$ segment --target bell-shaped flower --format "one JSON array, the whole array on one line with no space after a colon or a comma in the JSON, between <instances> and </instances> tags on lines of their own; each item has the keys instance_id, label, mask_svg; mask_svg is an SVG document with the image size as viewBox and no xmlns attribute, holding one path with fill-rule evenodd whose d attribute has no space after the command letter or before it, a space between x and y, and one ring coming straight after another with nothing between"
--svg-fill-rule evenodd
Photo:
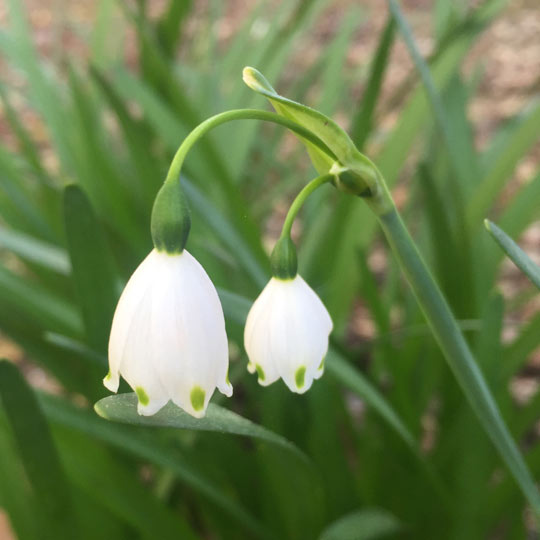
<instances>
[{"instance_id":1,"label":"bell-shaped flower","mask_svg":"<svg viewBox=\"0 0 540 540\"><path fill-rule=\"evenodd\" d=\"M121 296L114 316L109 343L109 360L110 370L104 381L105 387L116 393L121 375L138 395L138 412L142 415L153 415L170 400L194 417L203 417L209 401L216 387L227 396L232 395L232 387L228 380L228 346L223 311L216 289L198 261L186 250L173 254L154 249L138 267L128 282Z\"/></svg>"},{"instance_id":2,"label":"bell-shaped flower","mask_svg":"<svg viewBox=\"0 0 540 540\"><path fill-rule=\"evenodd\" d=\"M311 387L313 380L322 376L324 368L324 359L327 353L329 336L333 326L331 318L319 297L297 273L290 279L272 278L255 301L248 315L244 335L245 348L249 359L248 369L251 373L258 372L258 382L264 386L271 384L281 377L290 390L297 393L303 393Z\"/></svg>"}]
</instances>

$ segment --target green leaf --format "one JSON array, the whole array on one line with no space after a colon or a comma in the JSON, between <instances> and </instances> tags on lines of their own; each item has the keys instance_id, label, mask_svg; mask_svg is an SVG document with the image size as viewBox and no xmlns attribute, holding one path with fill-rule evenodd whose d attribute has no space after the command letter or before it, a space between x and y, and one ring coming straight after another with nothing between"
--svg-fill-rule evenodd
<instances>
[{"instance_id":1,"label":"green leaf","mask_svg":"<svg viewBox=\"0 0 540 540\"><path fill-rule=\"evenodd\" d=\"M486 228L491 235L501 248L522 272L540 289L540 269L530 258L505 232L492 222L486 219L484 222Z\"/></svg>"},{"instance_id":2,"label":"green leaf","mask_svg":"<svg viewBox=\"0 0 540 540\"><path fill-rule=\"evenodd\" d=\"M375 56L371 65L370 74L366 89L362 98L362 102L355 117L353 119L351 126L351 138L361 150L372 130L373 124L373 119L376 105L381 94L381 89L395 35L395 23L393 18L390 18L386 24L385 28L380 37Z\"/></svg>"},{"instance_id":3,"label":"green leaf","mask_svg":"<svg viewBox=\"0 0 540 540\"><path fill-rule=\"evenodd\" d=\"M69 260L64 250L54 245L40 240L33 236L11 229L0 227L0 247L7 249L23 259L59 273L65 275L69 274L71 267Z\"/></svg>"},{"instance_id":4,"label":"green leaf","mask_svg":"<svg viewBox=\"0 0 540 540\"><path fill-rule=\"evenodd\" d=\"M413 436L396 413L374 385L360 372L343 359L336 351L330 348L327 357L326 369L333 377L364 400L393 428L409 447L415 449L417 445ZM219 293L226 316L232 318L241 325L245 324L245 320L252 303L249 300L241 296L222 289Z\"/></svg>"},{"instance_id":5,"label":"green leaf","mask_svg":"<svg viewBox=\"0 0 540 540\"><path fill-rule=\"evenodd\" d=\"M144 417L137 413L137 398L134 392L106 397L95 404L95 410L99 415L108 420L138 425L158 427L171 427L175 428L233 434L258 439L272 444L283 449L297 457L303 462L308 464L310 459L302 452L292 443L283 437L240 416L235 413L214 404L210 404L205 417L201 419L196 419L178 407L170 403L153 416Z\"/></svg>"},{"instance_id":6,"label":"green leaf","mask_svg":"<svg viewBox=\"0 0 540 540\"><path fill-rule=\"evenodd\" d=\"M214 233L219 238L245 269L255 284L260 287L265 285L269 278L269 272L264 269L242 235L238 231L234 224L225 217L200 190L195 184L184 178L183 186L191 204L201 217L204 216L206 224Z\"/></svg>"},{"instance_id":7,"label":"green leaf","mask_svg":"<svg viewBox=\"0 0 540 540\"><path fill-rule=\"evenodd\" d=\"M538 139L540 132L540 104L534 104L527 112L513 132L505 145L494 158L485 177L478 186L467 207L467 215L469 226L475 226L488 212L501 190L519 162Z\"/></svg>"},{"instance_id":8,"label":"green leaf","mask_svg":"<svg viewBox=\"0 0 540 540\"><path fill-rule=\"evenodd\" d=\"M330 350L327 356L327 371L341 383L367 402L399 435L410 448L416 449L416 442L413 436L390 405L374 386L354 368L336 354L334 351Z\"/></svg>"},{"instance_id":9,"label":"green leaf","mask_svg":"<svg viewBox=\"0 0 540 540\"><path fill-rule=\"evenodd\" d=\"M77 432L55 427L53 432L64 465L72 482L98 504L104 507L115 516L131 526L137 531L136 537L142 537L148 540L158 539L175 540L180 539L197 540L198 538L186 518L158 500L133 472L128 463L119 462L114 455L100 444Z\"/></svg>"},{"instance_id":10,"label":"green leaf","mask_svg":"<svg viewBox=\"0 0 540 540\"><path fill-rule=\"evenodd\" d=\"M0 266L0 302L4 310L9 307L16 312L22 312L30 323L31 320L46 329L70 335L80 335L82 328L81 320L76 310L62 299L50 293L49 290L34 282L17 275Z\"/></svg>"},{"instance_id":11,"label":"green leaf","mask_svg":"<svg viewBox=\"0 0 540 540\"><path fill-rule=\"evenodd\" d=\"M386 510L378 508L364 508L364 509L345 515L327 527L320 536L318 540L373 540L397 534L402 530L402 524L393 514Z\"/></svg>"},{"instance_id":12,"label":"green leaf","mask_svg":"<svg viewBox=\"0 0 540 540\"><path fill-rule=\"evenodd\" d=\"M117 298L117 278L112 258L101 228L87 198L82 190L77 185L70 185L65 188L64 195L64 212L67 242L73 270L73 276L79 299L89 345L99 351L106 350L110 328Z\"/></svg>"},{"instance_id":13,"label":"green leaf","mask_svg":"<svg viewBox=\"0 0 540 540\"><path fill-rule=\"evenodd\" d=\"M21 458L30 483L38 501L45 522L41 524L42 538L61 539L71 540L78 537L76 524L73 515L71 496L66 477L61 465L45 419L33 392L15 365L3 359L0 363L0 394L3 406L15 437Z\"/></svg>"},{"instance_id":14,"label":"green leaf","mask_svg":"<svg viewBox=\"0 0 540 540\"><path fill-rule=\"evenodd\" d=\"M263 75L253 68L245 67L243 73L244 82L253 90L269 99L277 113L298 123L311 131L322 140L342 163L346 164L357 151L352 141L345 132L331 119L319 112L304 105L295 102L279 95L273 88ZM302 139L307 148L316 170L321 174L327 173L335 161L332 156L327 155L307 141Z\"/></svg>"},{"instance_id":15,"label":"green leaf","mask_svg":"<svg viewBox=\"0 0 540 540\"><path fill-rule=\"evenodd\" d=\"M504 362L501 367L502 374L501 379L506 380L515 375L527 362L530 354L538 348L540 332L540 314L537 314L521 329L519 335L507 346L504 357Z\"/></svg>"},{"instance_id":16,"label":"green leaf","mask_svg":"<svg viewBox=\"0 0 540 540\"><path fill-rule=\"evenodd\" d=\"M35 515L37 502L25 474L24 468L5 417L0 407L0 454L2 458L0 462L0 507L7 515L10 524L18 540L39 540L37 532L38 526L37 519L29 520L29 515Z\"/></svg>"},{"instance_id":17,"label":"green leaf","mask_svg":"<svg viewBox=\"0 0 540 540\"><path fill-rule=\"evenodd\" d=\"M253 516L237 501L230 494L225 492L204 474L204 470L199 470L183 456L179 449L163 442L147 430L133 426L125 426L114 424L99 417L88 410L76 407L55 396L40 394L40 399L43 409L51 422L78 431L98 440L102 441L120 450L149 461L171 472L179 479L210 502L221 508L241 527L248 533L261 538L268 537L261 523Z\"/></svg>"},{"instance_id":18,"label":"green leaf","mask_svg":"<svg viewBox=\"0 0 540 540\"><path fill-rule=\"evenodd\" d=\"M439 131L449 156L450 160L450 165L456 175L459 177L461 171L458 166L461 156L452 136L445 108L438 91L430 70L426 62L421 55L416 43L410 27L401 10L396 0L388 0L389 8L406 44L412 59L420 76Z\"/></svg>"},{"instance_id":19,"label":"green leaf","mask_svg":"<svg viewBox=\"0 0 540 540\"><path fill-rule=\"evenodd\" d=\"M540 214L540 205L537 203L540 199L540 174L537 172L518 192L507 205L503 213L498 220L501 228L506 231L509 236L514 237L518 237L529 224L532 220L537 219Z\"/></svg>"},{"instance_id":20,"label":"green leaf","mask_svg":"<svg viewBox=\"0 0 540 540\"><path fill-rule=\"evenodd\" d=\"M493 396L462 334L450 309L438 287L422 259L396 209L380 218L381 225L423 312L447 361L477 417L515 479L522 492L532 506L535 513L540 516L540 495L524 459L509 430Z\"/></svg>"}]
</instances>

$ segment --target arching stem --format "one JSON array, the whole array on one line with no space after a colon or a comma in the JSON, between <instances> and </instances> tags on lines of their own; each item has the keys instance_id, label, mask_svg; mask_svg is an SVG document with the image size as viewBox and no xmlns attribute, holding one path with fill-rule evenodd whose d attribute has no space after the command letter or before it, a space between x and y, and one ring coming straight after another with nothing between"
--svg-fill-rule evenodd
<instances>
[{"instance_id":1,"label":"arching stem","mask_svg":"<svg viewBox=\"0 0 540 540\"><path fill-rule=\"evenodd\" d=\"M291 205L287 214L282 228L281 237L290 236L293 223L300 209L309 195L322 185L333 180L334 175L329 173L329 174L322 175L310 181L298 194Z\"/></svg>"},{"instance_id":2,"label":"arching stem","mask_svg":"<svg viewBox=\"0 0 540 540\"><path fill-rule=\"evenodd\" d=\"M260 120L281 125L289 129L310 142L316 146L334 160L336 160L334 153L330 150L326 144L310 131L302 126L293 121L272 112L253 109L235 109L218 114L206 120L197 126L183 141L176 153L171 163L165 182L175 181L179 176L183 163L188 152L199 139L209 131L218 126L231 121L240 120Z\"/></svg>"}]
</instances>

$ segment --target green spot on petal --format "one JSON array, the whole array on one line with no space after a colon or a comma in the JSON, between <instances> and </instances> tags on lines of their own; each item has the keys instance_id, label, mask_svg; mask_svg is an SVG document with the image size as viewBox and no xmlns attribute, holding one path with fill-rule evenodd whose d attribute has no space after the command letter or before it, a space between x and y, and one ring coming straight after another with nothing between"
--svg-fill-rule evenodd
<instances>
[{"instance_id":1,"label":"green spot on petal","mask_svg":"<svg viewBox=\"0 0 540 540\"><path fill-rule=\"evenodd\" d=\"M190 396L191 403L195 411L199 411L203 409L204 405L205 397L205 391L199 386L194 386L191 391Z\"/></svg>"},{"instance_id":2,"label":"green spot on petal","mask_svg":"<svg viewBox=\"0 0 540 540\"><path fill-rule=\"evenodd\" d=\"M226 379L225 379L227 384L230 384L228 369L227 371L226 375Z\"/></svg>"},{"instance_id":3,"label":"green spot on petal","mask_svg":"<svg viewBox=\"0 0 540 540\"><path fill-rule=\"evenodd\" d=\"M318 370L321 371L325 368L324 367L326 357L322 357L324 358L321 361L319 367L318 365Z\"/></svg>"},{"instance_id":4,"label":"green spot on petal","mask_svg":"<svg viewBox=\"0 0 540 540\"><path fill-rule=\"evenodd\" d=\"M263 369L259 364L255 364L255 368L257 372L259 380L262 381L266 380L265 379L265 373Z\"/></svg>"},{"instance_id":5,"label":"green spot on petal","mask_svg":"<svg viewBox=\"0 0 540 540\"><path fill-rule=\"evenodd\" d=\"M112 376L112 375L111 371L109 371L106 376L105 379L107 381L111 380Z\"/></svg>"},{"instance_id":6,"label":"green spot on petal","mask_svg":"<svg viewBox=\"0 0 540 540\"><path fill-rule=\"evenodd\" d=\"M138 398L139 402L141 405L146 406L149 404L149 398L145 391L141 386L135 388L135 391Z\"/></svg>"},{"instance_id":7,"label":"green spot on petal","mask_svg":"<svg viewBox=\"0 0 540 540\"><path fill-rule=\"evenodd\" d=\"M295 381L297 388L301 389L304 385L305 379L306 367L304 366L300 366L302 367L298 368L295 374Z\"/></svg>"}]
</instances>

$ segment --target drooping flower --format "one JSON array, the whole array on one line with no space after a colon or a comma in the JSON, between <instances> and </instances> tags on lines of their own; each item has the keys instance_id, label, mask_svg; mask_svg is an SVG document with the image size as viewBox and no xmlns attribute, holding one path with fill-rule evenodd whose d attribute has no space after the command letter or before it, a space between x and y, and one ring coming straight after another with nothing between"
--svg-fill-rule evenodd
<instances>
[{"instance_id":1,"label":"drooping flower","mask_svg":"<svg viewBox=\"0 0 540 540\"><path fill-rule=\"evenodd\" d=\"M248 369L251 373L258 372L258 382L264 386L270 385L281 377L290 390L296 393L303 393L311 387L313 380L321 377L324 370L324 359L327 352L329 335L333 326L330 316L319 297L299 275L295 274L292 278L285 279L277 277L271 279L254 303L247 317L244 335L245 348L249 359Z\"/></svg>"},{"instance_id":2,"label":"drooping flower","mask_svg":"<svg viewBox=\"0 0 540 540\"><path fill-rule=\"evenodd\" d=\"M109 360L110 370L104 381L105 387L116 393L121 375L138 395L138 412L142 415L153 415L170 400L194 417L203 417L209 401L216 387L227 396L232 395L232 387L228 380L228 346L223 312L217 292L209 277L195 258L184 249L176 254L154 249L138 267L128 282L121 296L114 315L109 344Z\"/></svg>"}]
</instances>

